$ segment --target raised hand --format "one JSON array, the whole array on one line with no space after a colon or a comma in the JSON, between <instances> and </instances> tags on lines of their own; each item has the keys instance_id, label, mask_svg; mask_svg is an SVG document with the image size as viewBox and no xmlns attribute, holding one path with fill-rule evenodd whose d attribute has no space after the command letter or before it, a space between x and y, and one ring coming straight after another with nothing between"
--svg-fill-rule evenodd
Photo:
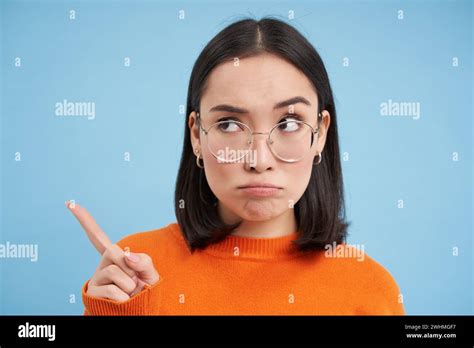
<instances>
[{"instance_id":1,"label":"raised hand","mask_svg":"<svg viewBox=\"0 0 474 348\"><path fill-rule=\"evenodd\" d=\"M148 254L142 253L131 253L126 247L125 250L110 240L86 209L77 204L66 201L66 207L69 209L79 222L94 246L102 256L98 267L89 282L87 292L88 295L102 298L106 298L120 302L126 301L131 297L143 290L146 285L153 285L160 279L157 271L154 266L151 258Z\"/></svg>"}]
</instances>

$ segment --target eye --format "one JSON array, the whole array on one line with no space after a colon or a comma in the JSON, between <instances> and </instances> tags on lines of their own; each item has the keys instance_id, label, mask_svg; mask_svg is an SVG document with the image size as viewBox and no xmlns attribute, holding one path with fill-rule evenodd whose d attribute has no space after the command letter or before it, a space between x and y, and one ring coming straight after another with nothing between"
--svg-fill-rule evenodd
<instances>
[{"instance_id":1,"label":"eye","mask_svg":"<svg viewBox=\"0 0 474 348\"><path fill-rule=\"evenodd\" d=\"M299 117L295 116L287 116L280 120L279 124L278 129L284 132L294 132L298 130L301 126L299 122L300 121Z\"/></svg>"},{"instance_id":2,"label":"eye","mask_svg":"<svg viewBox=\"0 0 474 348\"><path fill-rule=\"evenodd\" d=\"M228 133L238 132L242 130L243 130L243 126L236 122L231 120L226 120L224 121L218 121L220 122L217 126L218 129L223 132Z\"/></svg>"}]
</instances>

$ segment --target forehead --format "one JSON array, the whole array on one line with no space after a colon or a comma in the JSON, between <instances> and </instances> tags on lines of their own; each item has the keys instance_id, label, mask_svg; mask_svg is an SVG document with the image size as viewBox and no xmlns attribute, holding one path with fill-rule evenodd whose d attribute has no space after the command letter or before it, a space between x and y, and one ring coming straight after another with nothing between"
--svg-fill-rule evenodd
<instances>
[{"instance_id":1,"label":"forehead","mask_svg":"<svg viewBox=\"0 0 474 348\"><path fill-rule=\"evenodd\" d=\"M201 110L206 111L216 103L227 103L252 109L267 110L273 107L275 103L297 95L303 96L309 100L313 106L317 105L317 95L311 82L304 74L289 62L275 55L266 53L260 55L222 63L212 70L208 78L206 89L201 99Z\"/></svg>"}]
</instances>

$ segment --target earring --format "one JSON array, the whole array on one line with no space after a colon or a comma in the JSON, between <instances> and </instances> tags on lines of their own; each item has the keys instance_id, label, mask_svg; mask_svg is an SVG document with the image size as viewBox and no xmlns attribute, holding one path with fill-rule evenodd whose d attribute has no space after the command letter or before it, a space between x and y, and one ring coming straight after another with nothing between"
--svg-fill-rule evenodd
<instances>
[{"instance_id":1,"label":"earring","mask_svg":"<svg viewBox=\"0 0 474 348\"><path fill-rule=\"evenodd\" d=\"M203 169L201 168L204 168L204 161L202 165L201 165L199 161L201 159L201 155L199 153L199 149L196 149L195 152L197 154L196 159L196 164L199 168Z\"/></svg>"},{"instance_id":2,"label":"earring","mask_svg":"<svg viewBox=\"0 0 474 348\"><path fill-rule=\"evenodd\" d=\"M313 165L319 165L321 163L322 159L322 153L319 153L318 156L319 157L317 162L314 162L314 159L313 161Z\"/></svg>"}]
</instances>

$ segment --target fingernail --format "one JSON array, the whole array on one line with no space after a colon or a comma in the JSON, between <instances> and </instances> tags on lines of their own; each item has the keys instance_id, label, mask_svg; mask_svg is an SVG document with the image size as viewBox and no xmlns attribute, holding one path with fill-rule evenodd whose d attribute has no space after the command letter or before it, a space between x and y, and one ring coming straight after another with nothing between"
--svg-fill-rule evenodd
<instances>
[{"instance_id":1,"label":"fingernail","mask_svg":"<svg viewBox=\"0 0 474 348\"><path fill-rule=\"evenodd\" d=\"M133 253L129 252L131 253L127 253L126 256L130 261L135 262L139 261L139 256L137 254Z\"/></svg>"}]
</instances>

